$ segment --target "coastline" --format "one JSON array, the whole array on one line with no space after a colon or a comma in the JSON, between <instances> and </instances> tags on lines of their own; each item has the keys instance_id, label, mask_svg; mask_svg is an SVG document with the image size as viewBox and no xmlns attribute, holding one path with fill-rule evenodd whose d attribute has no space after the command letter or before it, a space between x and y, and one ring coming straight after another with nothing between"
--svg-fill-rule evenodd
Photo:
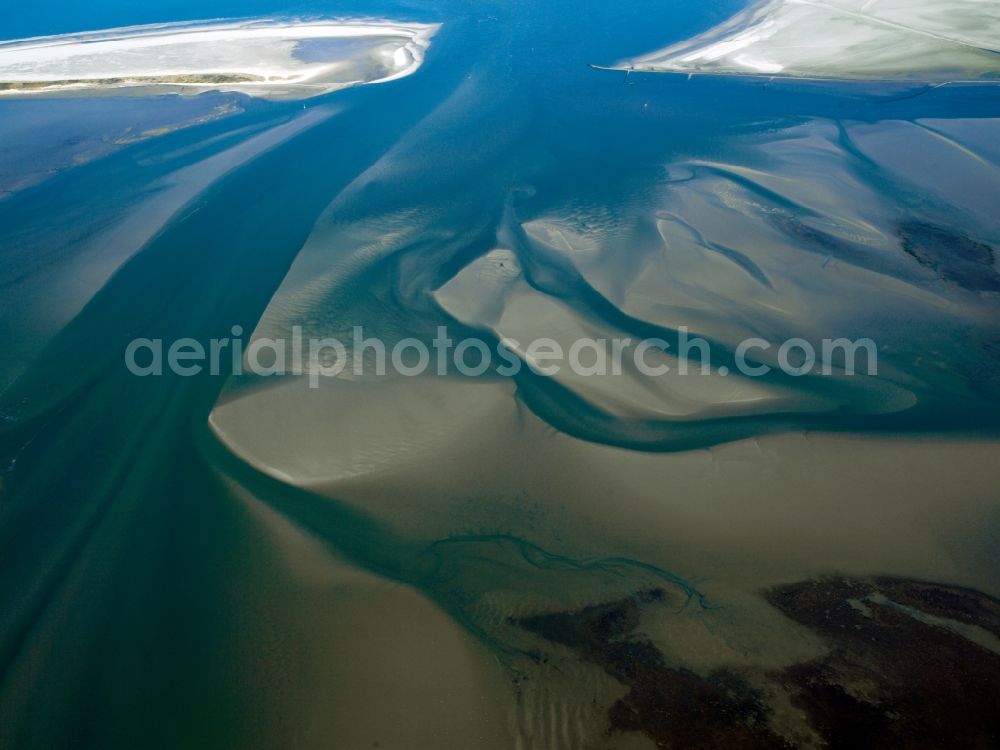
<instances>
[{"instance_id":1,"label":"coastline","mask_svg":"<svg viewBox=\"0 0 1000 750\"><path fill-rule=\"evenodd\" d=\"M228 91L269 98L305 98L356 85L387 82L411 75L420 67L431 38L439 27L433 24L400 24L384 20L358 21L286 21L254 20L237 23L199 22L122 28L0 42L0 96L10 97L119 90L195 93L207 91ZM329 50L327 59L311 62L295 57L298 46L307 42L327 43L368 42L363 46L346 44L344 50Z\"/></svg>"},{"instance_id":2,"label":"coastline","mask_svg":"<svg viewBox=\"0 0 1000 750\"><path fill-rule=\"evenodd\" d=\"M995 82L1000 69L997 59L997 18L981 17L982 6L973 0L938 0L916 9L892 8L857 9L847 0L816 2L809 0L756 0L730 19L700 34L644 55L597 68L641 72L727 75L837 81L950 83L972 81Z\"/></svg>"}]
</instances>

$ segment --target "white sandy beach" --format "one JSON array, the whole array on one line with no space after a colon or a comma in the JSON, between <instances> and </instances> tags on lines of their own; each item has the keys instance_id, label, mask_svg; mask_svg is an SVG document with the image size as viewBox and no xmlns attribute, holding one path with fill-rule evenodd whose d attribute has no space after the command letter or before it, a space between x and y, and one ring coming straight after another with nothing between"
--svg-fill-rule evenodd
<instances>
[{"instance_id":1,"label":"white sandy beach","mask_svg":"<svg viewBox=\"0 0 1000 750\"><path fill-rule=\"evenodd\" d=\"M399 24L388 21L320 21L298 22L259 20L230 23L190 23L134 27L27 39L0 43L0 94L9 95L132 88L140 92L165 89L193 93L210 90L235 91L268 98L303 98L358 84L384 82L409 75L418 68L437 26L424 24ZM309 55L300 53L309 44L313 45Z\"/></svg>"},{"instance_id":2,"label":"white sandy beach","mask_svg":"<svg viewBox=\"0 0 1000 750\"><path fill-rule=\"evenodd\" d=\"M909 79L941 82L986 77L1000 73L1000 14L995 3L985 0L933 0L921 3L895 0L760 0L724 23L693 38L652 53L618 63L615 68L645 71L732 74L838 79Z\"/></svg>"}]
</instances>

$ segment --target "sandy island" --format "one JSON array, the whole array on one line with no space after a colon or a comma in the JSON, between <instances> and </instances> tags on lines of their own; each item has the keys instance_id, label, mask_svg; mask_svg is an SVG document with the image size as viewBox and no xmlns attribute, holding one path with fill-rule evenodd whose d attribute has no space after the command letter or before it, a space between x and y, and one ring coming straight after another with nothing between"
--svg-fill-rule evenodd
<instances>
[{"instance_id":1,"label":"sandy island","mask_svg":"<svg viewBox=\"0 0 1000 750\"><path fill-rule=\"evenodd\" d=\"M983 0L868 0L760 0L727 21L695 37L652 53L617 63L613 69L662 72L705 73L828 79L951 81L995 78L1000 72L1000 17L994 3Z\"/></svg>"},{"instance_id":2,"label":"sandy island","mask_svg":"<svg viewBox=\"0 0 1000 750\"><path fill-rule=\"evenodd\" d=\"M237 22L189 23L133 27L29 39L0 43L0 96L119 90L137 93L199 93L211 90L234 91L267 98L307 98L358 84L385 82L406 76L418 69L438 25L396 23L388 21L320 21L300 22L257 20Z\"/></svg>"}]
</instances>

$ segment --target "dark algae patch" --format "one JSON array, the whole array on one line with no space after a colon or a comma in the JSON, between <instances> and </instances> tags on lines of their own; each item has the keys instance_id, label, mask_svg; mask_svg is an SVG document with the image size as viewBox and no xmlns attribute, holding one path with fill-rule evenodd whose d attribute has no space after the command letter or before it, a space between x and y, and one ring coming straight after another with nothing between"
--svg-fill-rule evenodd
<instances>
[{"instance_id":1,"label":"dark algae patch","mask_svg":"<svg viewBox=\"0 0 1000 750\"><path fill-rule=\"evenodd\" d=\"M973 291L1000 291L1000 276L995 267L995 252L992 247L945 228L925 223L911 222L899 226L899 237L904 251L924 266L931 269L942 279Z\"/></svg>"},{"instance_id":2,"label":"dark algae patch","mask_svg":"<svg viewBox=\"0 0 1000 750\"><path fill-rule=\"evenodd\" d=\"M767 712L755 692L737 676L725 671L718 671L706 679L688 670L669 666L651 642L635 635L641 606L663 599L663 591L653 590L623 600L587 608L578 612L543 615L521 619L517 624L549 641L568 647L585 660L595 664L629 688L628 694L611 707L609 717L611 731L638 731L653 739L658 747L697 750L723 748L784 748L792 746L767 728Z\"/></svg>"},{"instance_id":3,"label":"dark algae patch","mask_svg":"<svg viewBox=\"0 0 1000 750\"><path fill-rule=\"evenodd\" d=\"M965 589L905 580L883 578L870 581L828 579L783 586L768 592L768 600L787 616L825 637L832 651L821 660L794 666L777 677L793 695L793 702L808 713L811 722L830 748L1000 748L1000 656L948 627L928 623L917 618L926 615L977 627L995 635L1000 632L1000 603L980 593Z\"/></svg>"},{"instance_id":4,"label":"dark algae patch","mask_svg":"<svg viewBox=\"0 0 1000 750\"><path fill-rule=\"evenodd\" d=\"M610 708L608 718L611 732L638 731L650 738L660 748L760 748L825 747L834 750L886 749L931 750L1000 747L1000 657L989 645L1000 632L1000 602L974 590L894 578L858 579L828 578L780 586L765 592L765 599L790 619L820 636L828 648L824 656L777 671L752 675L721 669L704 676L668 663L661 652L638 632L641 609L663 600L664 592L655 590L577 611L534 616L518 620L516 624L596 665L627 688L629 693ZM753 685L771 684L775 692L784 693L808 722L796 736L812 738L807 745L778 734L769 724L770 711L765 698Z\"/></svg>"}]
</instances>

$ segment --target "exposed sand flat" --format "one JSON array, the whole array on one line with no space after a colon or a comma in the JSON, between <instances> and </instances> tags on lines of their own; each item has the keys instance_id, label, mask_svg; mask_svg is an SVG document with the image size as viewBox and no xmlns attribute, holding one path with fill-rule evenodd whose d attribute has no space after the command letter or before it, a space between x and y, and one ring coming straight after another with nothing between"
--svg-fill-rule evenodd
<instances>
[{"instance_id":1,"label":"exposed sand flat","mask_svg":"<svg viewBox=\"0 0 1000 750\"><path fill-rule=\"evenodd\" d=\"M1000 73L1000 15L997 4L988 0L761 0L728 21L696 37L655 52L616 64L616 68L668 72L712 73L846 79L912 79L937 82L967 79L989 78Z\"/></svg>"},{"instance_id":2,"label":"exposed sand flat","mask_svg":"<svg viewBox=\"0 0 1000 750\"><path fill-rule=\"evenodd\" d=\"M211 90L234 91L267 98L306 98L353 85L388 81L411 74L419 67L437 25L399 24L388 21L321 21L299 22L256 20L233 23L189 23L133 27L27 39L0 43L0 95L46 94L93 90L127 89L142 93L167 90L194 93Z\"/></svg>"},{"instance_id":3,"label":"exposed sand flat","mask_svg":"<svg viewBox=\"0 0 1000 750\"><path fill-rule=\"evenodd\" d=\"M391 379L375 385L335 380L310 391L304 378L287 380L218 405L210 418L213 431L228 448L254 468L319 496L339 499L417 537L500 528L539 539L559 537L560 547L593 555L624 554L699 581L700 589L736 608L736 600L767 585L838 571L853 575L883 574L953 581L995 594L997 559L989 550L996 523L997 443L991 440L788 433L701 450L668 454L643 453L587 443L554 431L521 405L508 383L463 384L444 378ZM476 483L441 466L476 466ZM453 407L442 415L441 404L449 399Z\"/></svg>"},{"instance_id":4,"label":"exposed sand flat","mask_svg":"<svg viewBox=\"0 0 1000 750\"><path fill-rule=\"evenodd\" d=\"M587 362L593 369L577 372L566 366L552 376L562 386L615 417L674 420L693 420L726 414L747 415L809 409L821 411L836 408L833 400L757 381L708 374L695 377L651 377L642 373L636 365L636 341L624 347L620 375L596 375L599 367L610 374L614 366L607 352L601 358L592 353ZM490 330L497 338L520 342L512 351L527 364L525 343L544 336L558 342L564 352L571 352L574 342L584 339L603 341L626 338L619 329L587 319L570 305L537 291L526 282L515 254L499 248L473 262L434 294L443 309L465 324ZM679 368L678 357L656 349L641 356L647 366L666 366L675 374Z\"/></svg>"}]
</instances>

